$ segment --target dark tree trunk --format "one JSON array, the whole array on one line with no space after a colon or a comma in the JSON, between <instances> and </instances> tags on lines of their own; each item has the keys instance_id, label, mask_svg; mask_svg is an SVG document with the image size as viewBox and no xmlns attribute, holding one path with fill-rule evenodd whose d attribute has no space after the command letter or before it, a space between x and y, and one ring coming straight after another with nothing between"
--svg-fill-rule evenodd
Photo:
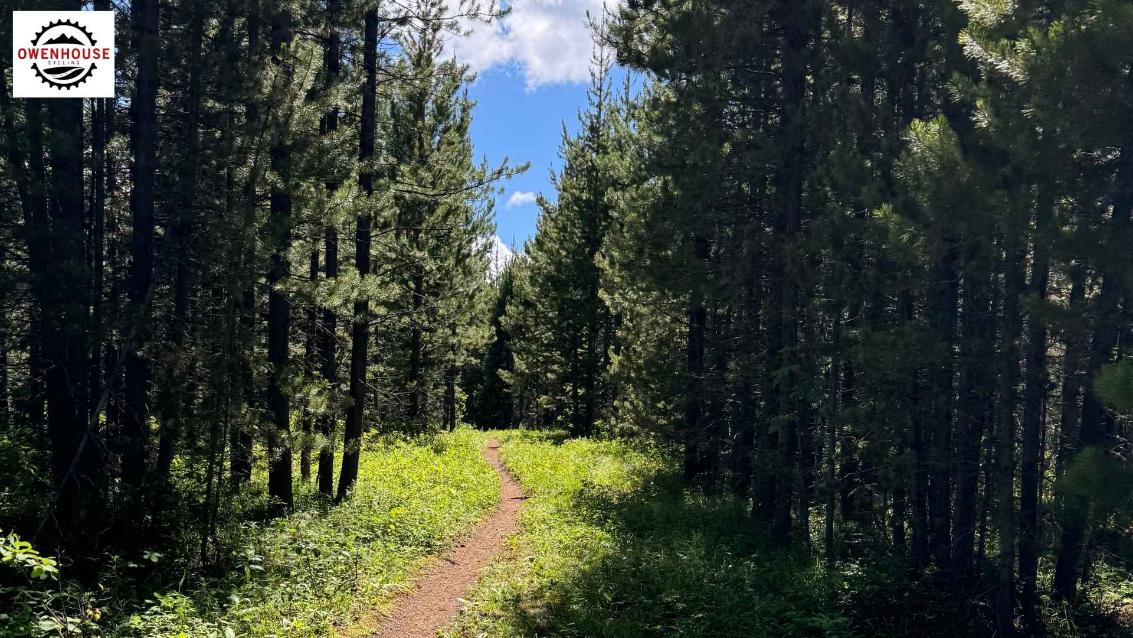
<instances>
[{"instance_id":1,"label":"dark tree trunk","mask_svg":"<svg viewBox=\"0 0 1133 638\"><path fill-rule=\"evenodd\" d=\"M23 202L23 218L28 248L29 270L37 290L38 316L33 316L29 331L29 372L26 413L29 423L37 433L45 433L47 423L45 390L46 384L45 338L47 331L45 310L44 306L50 256L47 199L47 183L44 153L43 100L25 100L25 120L27 144L27 196L21 198ZM24 165L18 158L10 164L15 167ZM10 145L17 147L14 139Z\"/></svg>"},{"instance_id":2,"label":"dark tree trunk","mask_svg":"<svg viewBox=\"0 0 1133 638\"><path fill-rule=\"evenodd\" d=\"M930 558L942 569L950 568L952 468L952 411L955 364L952 348L956 339L959 287L956 259L957 243L953 238L945 236L932 258L926 313L930 336L940 345L929 371L929 404L927 442L927 491L928 547Z\"/></svg>"},{"instance_id":3,"label":"dark tree trunk","mask_svg":"<svg viewBox=\"0 0 1133 638\"><path fill-rule=\"evenodd\" d=\"M694 282L694 288L690 293L687 336L684 419L682 436L683 440L683 478L686 485L694 482L701 472L700 461L700 449L703 426L701 422L703 408L702 387L705 347L704 343L707 315L701 293ZM708 257L709 249L707 240L699 236L693 236L694 249L698 264L704 264Z\"/></svg>"},{"instance_id":4,"label":"dark tree trunk","mask_svg":"<svg viewBox=\"0 0 1133 638\"><path fill-rule=\"evenodd\" d=\"M336 417L332 409L327 409L319 418L319 429L323 439L322 444L319 449L317 481L320 493L330 497L333 493L333 473L334 451L332 440L335 428ZM337 381L337 372L335 362L337 319L335 312L329 308L324 308L322 312L322 323L319 348L322 375L327 384L333 388ZM327 280L334 280L338 275L338 237L336 228L328 227L325 234L325 268Z\"/></svg>"},{"instance_id":5,"label":"dark tree trunk","mask_svg":"<svg viewBox=\"0 0 1133 638\"><path fill-rule=\"evenodd\" d=\"M777 240L770 279L771 291L767 361L772 382L767 395L768 406L778 425L777 446L778 450L776 487L771 525L771 538L778 543L787 543L792 526L792 505L795 489L794 480L800 464L798 440L800 407L794 395L792 373L786 372L792 364L798 340L799 322L799 268L792 255L802 228L803 187L805 179L805 101L807 86L807 56L812 33L821 14L812 3L791 0L776 7L782 24L780 120L777 138L782 158L774 179L778 198L779 211L772 226Z\"/></svg>"},{"instance_id":6,"label":"dark tree trunk","mask_svg":"<svg viewBox=\"0 0 1133 638\"><path fill-rule=\"evenodd\" d=\"M318 324L318 310L315 303L310 303L306 310L303 368L304 382L310 384L314 378ZM311 442L314 430L313 425L313 416L308 405L304 405L301 423L303 440L300 449L300 468L301 480L305 483L311 479ZM319 252L316 247L310 252L309 265L309 280L312 286L317 285L319 270Z\"/></svg>"},{"instance_id":7,"label":"dark tree trunk","mask_svg":"<svg viewBox=\"0 0 1133 638\"><path fill-rule=\"evenodd\" d=\"M50 238L45 254L44 275L37 291L42 311L46 393L52 474L56 490L54 522L60 535L55 537L76 557L94 557L99 546L106 484L97 422L88 418L89 300L90 280L83 233L83 190L82 101L50 100L51 124L49 142L52 196L46 227Z\"/></svg>"},{"instance_id":8,"label":"dark tree trunk","mask_svg":"<svg viewBox=\"0 0 1133 638\"><path fill-rule=\"evenodd\" d=\"M42 108L39 100L24 100L25 118L23 136L26 141L26 153L14 120L15 111L9 99L5 76L0 75L0 112L3 116L3 129L6 158L20 202L27 249L27 259L33 290L37 292L36 299L42 309L42 291L45 284L45 273L47 244L45 182L43 154ZM44 364L42 354L42 324L36 315L37 309L32 308L26 336L28 352L28 377L25 391L26 399L21 411L38 438L44 435L45 416L42 393ZM25 171L25 156L28 165Z\"/></svg>"},{"instance_id":9,"label":"dark tree trunk","mask_svg":"<svg viewBox=\"0 0 1133 638\"><path fill-rule=\"evenodd\" d=\"M107 156L106 149L110 133L108 111L113 108L113 99L93 99L91 103L91 186L90 190L92 235L90 240L92 277L91 300L91 325L96 334L106 335L105 307L103 301L106 234L106 204L107 200L106 183ZM88 386L91 390L89 410L93 411L98 401L98 396L103 384L105 338L91 342L90 367ZM95 10L109 10L109 2L101 0L94 3Z\"/></svg>"},{"instance_id":10,"label":"dark tree trunk","mask_svg":"<svg viewBox=\"0 0 1133 638\"><path fill-rule=\"evenodd\" d=\"M452 346L453 350L450 354L451 359L445 371L445 385L443 426L448 431L453 431L456 426L456 383L457 373L455 345L457 334L457 328L455 323L450 324L450 338L453 344Z\"/></svg>"},{"instance_id":11,"label":"dark tree trunk","mask_svg":"<svg viewBox=\"0 0 1133 638\"><path fill-rule=\"evenodd\" d=\"M714 309L711 315L711 358L710 368L705 371L706 384L704 388L709 388L708 398L704 402L704 439L701 448L700 466L702 470L704 489L710 494L714 494L718 487L721 470L720 463L721 449L725 444L726 421L723 406L727 404L724 396L728 387L724 371L727 365L728 352L724 345L727 341L730 319L726 310ZM587 378L593 378L588 369Z\"/></svg>"},{"instance_id":12,"label":"dark tree trunk","mask_svg":"<svg viewBox=\"0 0 1133 638\"><path fill-rule=\"evenodd\" d=\"M350 378L350 403L345 427L343 459L337 495L340 501L347 496L357 479L364 417L367 352L369 336L369 313L368 300L363 297L355 301L352 334ZM362 100L359 159L366 165L373 157L375 148L378 18L374 11L368 11L364 18L363 63L365 74ZM361 277L370 274L371 218L367 212L357 216L355 246L355 265ZM373 175L368 166L359 174L359 185L367 197L373 195Z\"/></svg>"},{"instance_id":13,"label":"dark tree trunk","mask_svg":"<svg viewBox=\"0 0 1133 638\"><path fill-rule=\"evenodd\" d=\"M136 37L138 67L132 104L133 125L132 134L134 161L132 169L131 212L132 219L131 262L127 292L130 331L135 337L126 344L124 434L125 444L122 462L122 479L129 499L136 499L145 479L148 451L149 410L148 391L150 380L149 364L143 351L151 336L149 298L153 277L154 207L157 137L156 106L160 41L158 37L158 0L140 0L131 5L132 19Z\"/></svg>"},{"instance_id":14,"label":"dark tree trunk","mask_svg":"<svg viewBox=\"0 0 1133 638\"><path fill-rule=\"evenodd\" d=\"M995 498L994 522L998 538L998 555L995 562L995 589L993 607L998 635L1005 638L1014 634L1015 571L1014 573L1016 529L1014 501L1014 453L1016 422L1015 412L1018 400L1018 386L1020 378L1020 341L1022 330L1020 299L1024 291L1026 254L1022 236L1026 220L1008 219L1004 242L1004 291L1000 334L995 453L995 481L991 488Z\"/></svg>"},{"instance_id":15,"label":"dark tree trunk","mask_svg":"<svg viewBox=\"0 0 1133 638\"><path fill-rule=\"evenodd\" d=\"M423 295L423 275L417 271L418 266L414 265L414 272L411 283L411 308L410 315L409 364L407 382L407 388L410 394L407 410L407 421L414 426L419 426L422 416L424 398L422 385L423 351L423 337L420 319L422 313ZM418 238L418 232L413 232L414 236Z\"/></svg>"},{"instance_id":16,"label":"dark tree trunk","mask_svg":"<svg viewBox=\"0 0 1133 638\"><path fill-rule=\"evenodd\" d=\"M333 437L337 418L333 410L328 408L319 418L319 427L322 443L319 449L317 479L319 492L329 497L333 494L333 466L334 454ZM321 373L333 396L337 381L336 357L337 335L337 316L331 307L323 308L319 344L319 356L321 364ZM328 87L336 81L341 65L341 46L337 26L340 0L328 0L327 7L328 21L330 26L325 50L324 67ZM338 229L333 225L328 225L324 231L325 274L328 281L336 280L338 272ZM323 133L329 135L338 129L338 110L335 106L324 117ZM335 180L326 184L328 194L333 194L339 185Z\"/></svg>"},{"instance_id":17,"label":"dark tree trunk","mask_svg":"<svg viewBox=\"0 0 1133 638\"><path fill-rule=\"evenodd\" d=\"M754 373L752 369L756 364L754 353L748 345L753 341L754 334L753 325L758 323L758 306L749 284L744 299L744 308L740 314L737 327L741 340L741 351L736 355L742 359L735 386L736 404L732 429L734 439L731 453L732 491L736 496L746 499L751 495L753 486L753 458L755 446L755 409L756 403Z\"/></svg>"},{"instance_id":18,"label":"dark tree trunk","mask_svg":"<svg viewBox=\"0 0 1133 638\"><path fill-rule=\"evenodd\" d=\"M966 586L973 581L975 562L975 543L980 470L984 464L981 452L985 436L993 420L994 388L994 344L993 297L991 277L992 257L991 239L982 235L968 240L970 248L965 260L965 272L963 282L963 310L961 316L960 382L957 423L962 428L958 448L958 462L956 468L955 509L952 534L951 563L951 577L957 585Z\"/></svg>"},{"instance_id":19,"label":"dark tree trunk","mask_svg":"<svg viewBox=\"0 0 1133 638\"><path fill-rule=\"evenodd\" d=\"M9 349L6 341L0 344L0 430L8 431L13 422L12 413L10 380L9 375ZM0 263L3 263L5 257L4 250L0 247Z\"/></svg>"},{"instance_id":20,"label":"dark tree trunk","mask_svg":"<svg viewBox=\"0 0 1133 638\"><path fill-rule=\"evenodd\" d=\"M851 428L850 423L844 428L840 428L839 445L840 450L837 455L838 474L837 481L842 518L845 522L859 525L864 522L864 513L861 506L862 468L853 449L853 443L850 436ZM855 406L855 372L853 361L843 361L840 383L840 396L843 414L851 414Z\"/></svg>"},{"instance_id":21,"label":"dark tree trunk","mask_svg":"<svg viewBox=\"0 0 1133 638\"><path fill-rule=\"evenodd\" d=\"M293 507L292 464L292 451L290 427L290 397L283 387L283 379L289 363L290 299L281 286L291 273L287 255L291 243L292 211L290 151L288 140L290 123L282 120L276 124L275 137L270 153L271 167L278 179L270 194L270 224L274 241L267 277L269 291L267 325L267 354L269 367L266 396L274 432L269 435L269 462L268 491L270 496L287 511ZM289 79L293 73L289 61L281 58L281 49L291 37L290 16L284 10L275 19L272 30L273 62L282 67L284 76Z\"/></svg>"},{"instance_id":22,"label":"dark tree trunk","mask_svg":"<svg viewBox=\"0 0 1133 638\"><path fill-rule=\"evenodd\" d=\"M1044 409L1047 397L1047 329L1045 321L1036 311L1028 316L1024 398L1022 421L1022 462L1020 492L1019 556L1019 578L1021 585L1021 610L1025 628L1032 633L1038 633L1040 621L1037 608L1037 573L1042 540L1040 526L1040 500L1043 424ZM1047 232L1052 218L1052 202L1047 198L1039 200L1036 215L1036 233L1033 245L1032 271L1029 292L1034 299L1041 301L1047 299L1050 261Z\"/></svg>"},{"instance_id":23,"label":"dark tree trunk","mask_svg":"<svg viewBox=\"0 0 1133 638\"><path fill-rule=\"evenodd\" d=\"M238 489L250 480L253 466L253 422L263 408L263 398L256 380L255 365L256 316L257 312L256 277L251 274L257 270L257 243L250 236L256 220L258 194L256 190L257 175L252 174L244 180L242 187L243 236L241 250L241 268L244 273L239 311L241 328L240 357L240 373L244 402L249 411L231 429L231 451L230 468L232 489ZM244 55L264 56L261 46L261 5L257 2L239 8L245 12L246 49ZM245 101L246 118L244 132L250 137L260 136L260 106L254 98ZM232 81L235 87L251 81L254 68L249 66ZM228 49L229 58L240 53L234 37ZM234 11L230 18L235 21L238 12Z\"/></svg>"},{"instance_id":24,"label":"dark tree trunk","mask_svg":"<svg viewBox=\"0 0 1133 638\"><path fill-rule=\"evenodd\" d=\"M238 304L241 344L246 351L240 357L239 368L240 382L245 405L254 410L258 408L260 404L252 361L255 336L256 307L254 286L243 290ZM253 439L250 420L245 416L232 426L230 433L230 478L231 486L235 491L251 479L253 459ZM244 247L243 267L251 267L254 248Z\"/></svg>"},{"instance_id":25,"label":"dark tree trunk","mask_svg":"<svg viewBox=\"0 0 1133 638\"><path fill-rule=\"evenodd\" d=\"M1081 409L1082 371L1085 355L1085 342L1082 334L1084 330L1074 328L1064 331L1063 343L1065 350L1062 367L1060 396L1059 445L1056 457L1056 476L1061 476L1074 452L1080 427ZM1069 308L1074 317L1083 317L1085 313L1084 306L1086 283L1086 272L1084 263L1077 263L1070 266L1071 289L1068 300Z\"/></svg>"}]
</instances>

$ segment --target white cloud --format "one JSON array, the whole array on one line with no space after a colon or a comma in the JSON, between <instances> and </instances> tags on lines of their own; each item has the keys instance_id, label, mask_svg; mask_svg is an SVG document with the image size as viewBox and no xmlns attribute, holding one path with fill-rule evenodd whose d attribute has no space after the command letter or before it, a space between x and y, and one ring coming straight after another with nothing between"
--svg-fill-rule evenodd
<instances>
[{"instance_id":1,"label":"white cloud","mask_svg":"<svg viewBox=\"0 0 1133 638\"><path fill-rule=\"evenodd\" d=\"M517 191L512 193L506 204L507 209L532 204L536 202L536 197L535 193L528 191Z\"/></svg>"},{"instance_id":2,"label":"white cloud","mask_svg":"<svg viewBox=\"0 0 1133 638\"><path fill-rule=\"evenodd\" d=\"M475 73L499 66L514 65L523 70L527 88L532 89L545 84L588 81L592 53L594 45L587 14L593 19L601 20L605 3L612 4L620 0L511 0L507 5L512 10L505 18L490 24L477 23L466 25L473 30L470 35L451 39L449 49L458 60L468 64Z\"/></svg>"}]
</instances>

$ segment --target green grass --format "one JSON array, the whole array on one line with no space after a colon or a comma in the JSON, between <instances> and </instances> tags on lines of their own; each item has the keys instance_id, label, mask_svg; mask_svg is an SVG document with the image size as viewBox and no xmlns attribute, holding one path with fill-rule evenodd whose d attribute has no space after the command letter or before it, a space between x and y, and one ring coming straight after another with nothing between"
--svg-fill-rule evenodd
<instances>
[{"instance_id":1,"label":"green grass","mask_svg":"<svg viewBox=\"0 0 1133 638\"><path fill-rule=\"evenodd\" d=\"M674 460L660 450L613 441L571 440L560 443L553 437L532 433L501 433L503 458L530 496L522 512L522 531L512 540L510 556L493 564L480 580L460 621L446 633L451 638L503 638L564 636L633 638L641 636L793 636L849 636L849 621L836 611L837 587L810 558L779 553L766 557L745 513L732 500L691 494L680 488Z\"/></svg>"},{"instance_id":2,"label":"green grass","mask_svg":"<svg viewBox=\"0 0 1133 638\"><path fill-rule=\"evenodd\" d=\"M406 587L422 560L436 553L495 506L499 491L498 477L480 456L484 437L467 429L438 437L433 443L411 442L381 443L363 453L359 481L352 499L337 507L313 507L266 525L250 525L242 534L228 573L192 591L171 591L151 597L149 606L128 618L122 625L107 628L109 635L160 638L335 636L338 630L387 603L396 592Z\"/></svg>"}]
</instances>

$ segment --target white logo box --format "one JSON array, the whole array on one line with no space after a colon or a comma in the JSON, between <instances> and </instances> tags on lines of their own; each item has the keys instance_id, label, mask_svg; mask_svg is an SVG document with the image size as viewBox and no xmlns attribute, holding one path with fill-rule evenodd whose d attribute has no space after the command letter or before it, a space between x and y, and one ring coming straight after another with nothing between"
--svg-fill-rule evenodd
<instances>
[{"instance_id":1,"label":"white logo box","mask_svg":"<svg viewBox=\"0 0 1133 638\"><path fill-rule=\"evenodd\" d=\"M111 98L115 96L115 72L114 11L13 11L12 18L12 96L16 98Z\"/></svg>"}]
</instances>

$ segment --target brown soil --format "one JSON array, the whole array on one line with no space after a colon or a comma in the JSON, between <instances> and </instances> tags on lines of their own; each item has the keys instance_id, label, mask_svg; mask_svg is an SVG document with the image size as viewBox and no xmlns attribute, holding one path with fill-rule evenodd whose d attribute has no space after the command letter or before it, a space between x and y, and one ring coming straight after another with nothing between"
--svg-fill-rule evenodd
<instances>
[{"instance_id":1,"label":"brown soil","mask_svg":"<svg viewBox=\"0 0 1133 638\"><path fill-rule=\"evenodd\" d=\"M519 509L524 499L521 489L498 458L499 441L492 439L483 453L485 458L499 474L502 486L499 504L489 517L477 525L470 535L455 545L421 575L415 589L395 599L390 614L369 638L434 638L438 631L458 615L462 606L462 599L476 582L480 570L504 548L506 539L517 527Z\"/></svg>"}]
</instances>

